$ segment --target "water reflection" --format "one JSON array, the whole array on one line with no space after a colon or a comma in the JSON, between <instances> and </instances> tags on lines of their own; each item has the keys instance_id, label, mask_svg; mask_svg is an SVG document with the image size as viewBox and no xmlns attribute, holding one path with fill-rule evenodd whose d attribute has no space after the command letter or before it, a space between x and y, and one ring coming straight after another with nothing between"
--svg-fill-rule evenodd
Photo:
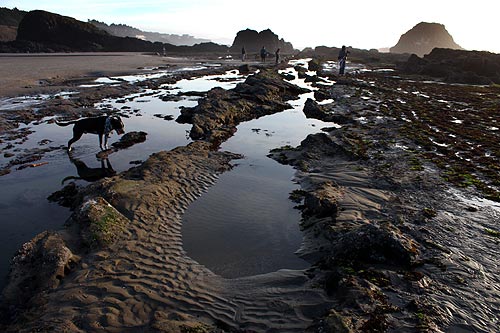
<instances>
[{"instance_id":1,"label":"water reflection","mask_svg":"<svg viewBox=\"0 0 500 333\"><path fill-rule=\"evenodd\" d=\"M71 180L84 180L88 182L93 182L99 180L103 178L110 177L116 175L116 171L112 167L109 158L100 159L100 167L88 167L87 164L80 159L72 157L70 153L70 160L72 164L76 167L77 171L78 177L72 176L65 177L62 182L63 186L66 181Z\"/></svg>"},{"instance_id":2,"label":"water reflection","mask_svg":"<svg viewBox=\"0 0 500 333\"><path fill-rule=\"evenodd\" d=\"M267 157L271 149L287 145L296 146L309 134L319 132L321 128L333 125L314 119L307 119L302 111L306 98L315 98L311 92L302 95L291 103L293 108L281 112L242 123L237 128L235 135L222 144L221 149L244 155L244 159L235 161L235 168L221 175L217 183L205 194L189 206L183 217L183 245L189 256L223 277L232 278L267 273L282 269L304 269L310 265L295 254L302 242L302 234L299 228L300 212L294 208L294 204L288 197L290 192L300 187L293 181L295 172L292 167L280 164ZM314 90L310 85L297 78L297 72L291 68L285 70L295 78L289 82Z\"/></svg>"}]
</instances>

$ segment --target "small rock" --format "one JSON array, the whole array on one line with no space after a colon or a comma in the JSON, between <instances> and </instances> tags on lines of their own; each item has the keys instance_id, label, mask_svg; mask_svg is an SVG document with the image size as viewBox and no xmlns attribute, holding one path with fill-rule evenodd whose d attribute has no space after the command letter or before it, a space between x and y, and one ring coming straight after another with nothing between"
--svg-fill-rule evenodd
<instances>
[{"instance_id":1,"label":"small rock","mask_svg":"<svg viewBox=\"0 0 500 333\"><path fill-rule=\"evenodd\" d=\"M118 149L122 149L127 148L138 143L142 143L142 142L146 141L146 139L147 133L142 131L137 132L133 131L134 132L129 132L123 135L119 141L112 144L112 146Z\"/></svg>"}]
</instances>

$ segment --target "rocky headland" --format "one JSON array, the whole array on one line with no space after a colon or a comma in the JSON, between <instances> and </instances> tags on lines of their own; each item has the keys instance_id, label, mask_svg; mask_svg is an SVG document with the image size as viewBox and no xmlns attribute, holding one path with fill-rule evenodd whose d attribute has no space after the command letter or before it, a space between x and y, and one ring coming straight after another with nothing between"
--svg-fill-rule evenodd
<instances>
[{"instance_id":1,"label":"rocky headland","mask_svg":"<svg viewBox=\"0 0 500 333\"><path fill-rule=\"evenodd\" d=\"M213 43L202 43L191 46L178 46L166 43L147 41L131 37L120 37L114 36L90 23L79 21L73 18L39 10L27 12L18 24L16 40L0 43L0 52L8 52L12 53L23 52L137 52L152 52L161 54L165 51L170 54L189 53L210 53L215 54L220 53L224 54L227 50L227 46L220 45Z\"/></svg>"}]
</instances>

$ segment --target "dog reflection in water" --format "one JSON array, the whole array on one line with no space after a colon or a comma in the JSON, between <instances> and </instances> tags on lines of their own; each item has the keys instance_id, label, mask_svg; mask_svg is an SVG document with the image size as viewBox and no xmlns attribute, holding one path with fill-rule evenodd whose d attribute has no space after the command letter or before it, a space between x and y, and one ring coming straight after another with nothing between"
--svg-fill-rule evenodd
<instances>
[{"instance_id":1,"label":"dog reflection in water","mask_svg":"<svg viewBox=\"0 0 500 333\"><path fill-rule=\"evenodd\" d=\"M78 177L73 176L69 176L63 179L62 184L69 180L84 180L88 182L93 182L101 179L107 177L111 177L117 174L112 167L110 163L109 159L105 158L100 160L101 164L101 168L91 168L87 166L84 162L76 158L70 157L70 161L76 166L77 170Z\"/></svg>"}]
</instances>

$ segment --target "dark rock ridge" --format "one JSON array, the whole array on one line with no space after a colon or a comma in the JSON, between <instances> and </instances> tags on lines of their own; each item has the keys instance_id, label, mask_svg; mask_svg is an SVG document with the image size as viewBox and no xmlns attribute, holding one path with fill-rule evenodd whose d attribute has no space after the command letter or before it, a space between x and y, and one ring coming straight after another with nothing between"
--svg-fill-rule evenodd
<instances>
[{"instance_id":1,"label":"dark rock ridge","mask_svg":"<svg viewBox=\"0 0 500 333\"><path fill-rule=\"evenodd\" d=\"M408 54L386 53L382 53L375 49L366 50L352 47L347 47L350 52L349 57L350 61L369 65L373 67L388 68L393 68L396 63L406 62L408 58ZM314 48L306 48L296 55L297 58L314 58L323 61L329 60L336 61L341 48L337 47L318 46ZM317 65L314 69L308 68L311 70L318 70ZM310 67L311 62L309 64Z\"/></svg>"},{"instance_id":2,"label":"dark rock ridge","mask_svg":"<svg viewBox=\"0 0 500 333\"><path fill-rule=\"evenodd\" d=\"M431 52L435 48L463 49L459 45L455 43L451 35L449 34L444 25L436 23L421 22L401 36L398 42L394 47L390 48L390 53L413 53L422 56Z\"/></svg>"},{"instance_id":3,"label":"dark rock ridge","mask_svg":"<svg viewBox=\"0 0 500 333\"><path fill-rule=\"evenodd\" d=\"M268 52L274 53L279 47L282 54L291 54L295 53L292 43L286 42L283 38L279 40L279 37L269 29L259 32L250 29L246 29L238 32L229 51L233 53L240 53L242 48L245 47L247 53L257 53L264 45Z\"/></svg>"},{"instance_id":4,"label":"dark rock ridge","mask_svg":"<svg viewBox=\"0 0 500 333\"><path fill-rule=\"evenodd\" d=\"M196 140L202 139L210 142L216 146L229 137L236 131L236 125L241 122L282 111L290 107L286 100L298 99L298 95L310 91L287 82L274 70L261 69L260 73L249 76L244 82L238 84L233 90L225 90L221 88L215 88L209 91L206 98L200 99L196 107L183 109L177 121L183 123L189 123L194 124L189 135Z\"/></svg>"},{"instance_id":5,"label":"dark rock ridge","mask_svg":"<svg viewBox=\"0 0 500 333\"><path fill-rule=\"evenodd\" d=\"M407 73L414 74L425 75L442 79L447 82L471 84L489 84L493 83L500 84L500 55L483 51L472 51L456 50L436 48L430 54L420 58L413 54L402 67L402 70Z\"/></svg>"},{"instance_id":6,"label":"dark rock ridge","mask_svg":"<svg viewBox=\"0 0 500 333\"><path fill-rule=\"evenodd\" d=\"M157 42L166 43L174 45L183 45L192 46L196 44L210 42L210 40L197 38L190 35L184 34L183 35L169 34L154 32L143 31L139 29L123 24L108 24L94 20L89 20L90 23L100 29L106 31L113 36L122 37L130 37L137 38L152 42Z\"/></svg>"},{"instance_id":7,"label":"dark rock ridge","mask_svg":"<svg viewBox=\"0 0 500 333\"><path fill-rule=\"evenodd\" d=\"M122 52L161 52L165 51L169 53L200 53L204 52L217 53L223 53L227 52L227 46L218 45L213 43L198 44L194 46L176 46L169 44L153 43L135 38L125 37L125 38L113 36L89 23L79 21L75 19L44 11L37 10L27 13L19 24L17 38L14 42L0 44L0 52L70 52L75 51L92 52L107 51Z\"/></svg>"}]
</instances>

